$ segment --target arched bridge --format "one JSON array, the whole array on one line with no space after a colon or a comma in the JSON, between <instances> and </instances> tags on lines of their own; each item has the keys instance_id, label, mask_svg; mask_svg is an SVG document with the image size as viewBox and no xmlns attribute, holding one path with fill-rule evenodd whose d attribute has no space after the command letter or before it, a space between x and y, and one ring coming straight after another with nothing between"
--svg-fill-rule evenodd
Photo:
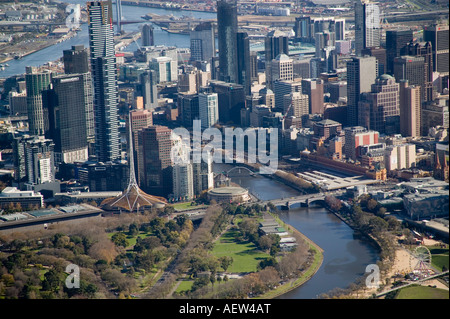
<instances>
[{"instance_id":1,"label":"arched bridge","mask_svg":"<svg viewBox=\"0 0 450 319\"><path fill-rule=\"evenodd\" d=\"M285 208L288 208L295 204L300 204L301 207L309 207L317 204L320 205L324 205L325 203L325 195L319 194L310 194L306 195L302 195L294 197L285 198L272 200L268 201L264 201L261 203L266 204L270 203L269 202L275 205L276 206L281 206Z\"/></svg>"}]
</instances>

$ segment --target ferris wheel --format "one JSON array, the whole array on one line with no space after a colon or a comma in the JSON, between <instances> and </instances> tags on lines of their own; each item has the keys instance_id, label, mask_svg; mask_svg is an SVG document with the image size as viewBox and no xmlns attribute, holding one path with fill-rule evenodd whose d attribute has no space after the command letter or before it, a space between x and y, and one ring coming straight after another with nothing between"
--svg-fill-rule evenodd
<instances>
[{"instance_id":1,"label":"ferris wheel","mask_svg":"<svg viewBox=\"0 0 450 319\"><path fill-rule=\"evenodd\" d=\"M431 265L432 256L428 248L424 246L418 246L413 251L410 256L410 268L414 274L420 278L424 278L429 276L432 274Z\"/></svg>"}]
</instances>

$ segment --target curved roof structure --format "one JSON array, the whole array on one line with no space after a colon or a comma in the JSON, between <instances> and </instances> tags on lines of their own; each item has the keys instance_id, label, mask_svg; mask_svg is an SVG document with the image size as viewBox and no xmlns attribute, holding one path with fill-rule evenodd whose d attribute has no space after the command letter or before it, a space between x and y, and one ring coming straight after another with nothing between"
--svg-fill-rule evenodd
<instances>
[{"instance_id":1,"label":"curved roof structure","mask_svg":"<svg viewBox=\"0 0 450 319\"><path fill-rule=\"evenodd\" d=\"M148 195L139 188L135 176L134 164L133 147L133 141L131 133L131 118L129 121L129 142L130 146L129 153L130 176L129 180L129 184L126 190L120 196L105 199L100 206L103 209L108 210L123 209L130 212L137 211L142 207L156 207L160 208L165 206L168 202L165 198L156 196Z\"/></svg>"},{"instance_id":2,"label":"curved roof structure","mask_svg":"<svg viewBox=\"0 0 450 319\"><path fill-rule=\"evenodd\" d=\"M139 208L148 207L156 207L158 208L163 207L167 204L167 200L165 198L149 195L144 192L136 185L133 185L130 187L119 196L105 199L100 206L105 209L122 209L126 210L130 212L139 210Z\"/></svg>"}]
</instances>

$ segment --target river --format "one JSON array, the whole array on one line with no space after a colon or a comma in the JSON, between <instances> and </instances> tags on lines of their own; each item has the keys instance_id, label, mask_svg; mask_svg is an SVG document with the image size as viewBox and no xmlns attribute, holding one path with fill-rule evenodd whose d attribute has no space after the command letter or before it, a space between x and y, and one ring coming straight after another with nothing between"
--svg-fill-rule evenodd
<instances>
[{"instance_id":1,"label":"river","mask_svg":"<svg viewBox=\"0 0 450 319\"><path fill-rule=\"evenodd\" d=\"M345 288L365 273L366 266L375 263L379 259L378 251L371 243L356 236L352 229L333 214L321 207L300 208L297 204L289 211L279 211L279 217L286 223L294 227L321 247L324 251L324 257L322 265L318 271L311 279L301 286L279 297L279 299L313 299L335 288ZM261 176L249 176L231 177L232 181L247 189L255 196L262 200L269 200L284 197L301 195L298 191L277 181ZM225 172L230 170L232 166L225 164L214 164L214 172Z\"/></svg>"},{"instance_id":2,"label":"river","mask_svg":"<svg viewBox=\"0 0 450 319\"><path fill-rule=\"evenodd\" d=\"M28 55L19 60L11 60L6 62L9 66L4 70L0 70L0 78L7 78L19 74L25 73L25 66L40 66L50 61L55 61L62 57L63 51L69 49L74 45L78 45L82 44L86 47L89 47L88 28L87 24L81 24L81 30L73 37L67 40ZM207 19L216 18L216 13L206 12L187 11L131 6L122 5L122 21L134 21L141 20L141 16L151 12L160 15L171 15L178 17L185 15L200 19ZM154 37L155 45L175 46L179 48L190 48L190 43L189 35L181 34L169 33L154 25ZM142 18L142 23L130 24L124 24L122 27L125 32L139 31L142 24L150 22ZM132 52L137 49L136 43L132 43L122 51ZM85 6L86 0L68 0L67 3L79 4ZM113 3L113 12L115 12L115 6ZM138 41L140 46L140 39Z\"/></svg>"}]
</instances>

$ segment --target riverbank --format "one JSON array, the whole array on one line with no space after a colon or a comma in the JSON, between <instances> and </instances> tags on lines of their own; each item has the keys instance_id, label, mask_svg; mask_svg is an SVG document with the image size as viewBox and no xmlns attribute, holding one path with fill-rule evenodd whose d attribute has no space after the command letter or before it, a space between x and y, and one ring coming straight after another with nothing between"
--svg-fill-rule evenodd
<instances>
[{"instance_id":1,"label":"riverbank","mask_svg":"<svg viewBox=\"0 0 450 319\"><path fill-rule=\"evenodd\" d=\"M277 222L287 230L294 234L296 234L306 242L309 246L310 250L314 252L313 260L310 265L298 278L289 280L285 284L281 285L275 289L268 292L254 299L272 299L283 295L299 287L305 283L315 275L321 266L323 262L323 249L291 225L287 224L280 219L277 215L271 214L277 221Z\"/></svg>"}]
</instances>

